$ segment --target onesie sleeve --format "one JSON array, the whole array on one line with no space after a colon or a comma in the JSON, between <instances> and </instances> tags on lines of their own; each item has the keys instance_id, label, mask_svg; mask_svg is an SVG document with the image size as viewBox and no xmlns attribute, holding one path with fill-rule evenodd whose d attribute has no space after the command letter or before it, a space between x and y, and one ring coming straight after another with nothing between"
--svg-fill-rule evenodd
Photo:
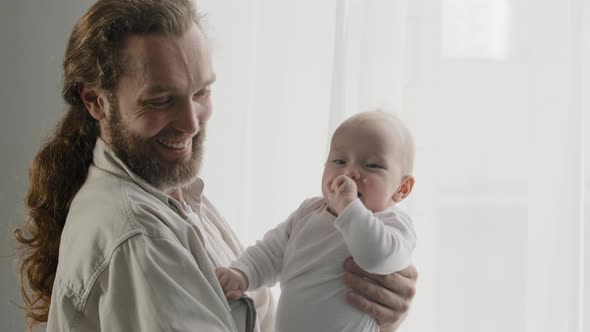
<instances>
[{"instance_id":1,"label":"onesie sleeve","mask_svg":"<svg viewBox=\"0 0 590 332\"><path fill-rule=\"evenodd\" d=\"M356 199L347 206L334 221L334 225L342 235L347 246L356 263L367 272L378 274L389 274L403 269L411 264L411 255L415 246L416 238L411 219L398 207L374 214L364 206L360 200Z\"/></svg>"},{"instance_id":2,"label":"onesie sleeve","mask_svg":"<svg viewBox=\"0 0 590 332\"><path fill-rule=\"evenodd\" d=\"M300 207L291 214L288 219L266 233L262 240L257 241L255 245L248 247L235 261L230 264L230 268L235 268L241 270L248 278L249 285L248 292L263 287L268 287L273 286L277 282L282 270L283 260L286 247L292 230L294 225L309 208L309 206L317 203L317 199L308 199L302 203Z\"/></svg>"}]
</instances>

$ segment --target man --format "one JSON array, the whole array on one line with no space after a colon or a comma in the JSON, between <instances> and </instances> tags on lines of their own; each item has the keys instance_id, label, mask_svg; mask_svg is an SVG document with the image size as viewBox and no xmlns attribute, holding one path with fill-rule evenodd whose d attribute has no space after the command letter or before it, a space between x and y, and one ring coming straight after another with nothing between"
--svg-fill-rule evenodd
<instances>
[{"instance_id":1,"label":"man","mask_svg":"<svg viewBox=\"0 0 590 332\"><path fill-rule=\"evenodd\" d=\"M268 289L252 294L253 302L248 298L227 302L213 269L232 261L242 248L224 220L202 193L203 183L197 176L200 167L206 124L211 114L210 90L215 78L206 41L198 25L197 15L189 0L98 0L77 23L70 38L64 60L64 99L70 107L53 136L34 159L31 171L31 185L27 196L28 222L14 234L23 245L23 262L21 266L21 284L28 316L33 324L47 321L48 331L258 331L270 331L274 316L273 302ZM343 281L353 290L348 299L352 305L376 318L382 330L393 331L405 316L414 293L417 272L413 267L397 274L378 276L367 274L349 260L344 265L350 272ZM371 277L377 285L361 278Z\"/></svg>"}]
</instances>

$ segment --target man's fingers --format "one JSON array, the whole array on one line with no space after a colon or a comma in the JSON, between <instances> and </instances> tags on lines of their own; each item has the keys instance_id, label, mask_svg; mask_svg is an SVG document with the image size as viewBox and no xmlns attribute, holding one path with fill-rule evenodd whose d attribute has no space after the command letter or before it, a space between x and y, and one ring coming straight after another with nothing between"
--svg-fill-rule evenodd
<instances>
[{"instance_id":1,"label":"man's fingers","mask_svg":"<svg viewBox=\"0 0 590 332\"><path fill-rule=\"evenodd\" d=\"M405 269L398 272L397 273L402 275L403 277L408 278L413 280L417 280L418 278L418 272L414 265L411 265L406 268Z\"/></svg>"},{"instance_id":2,"label":"man's fingers","mask_svg":"<svg viewBox=\"0 0 590 332\"><path fill-rule=\"evenodd\" d=\"M388 315L391 315L391 310L385 307L374 302L369 301L362 296L354 292L349 291L346 296L348 302L353 306L360 311L370 315L371 316L376 318Z\"/></svg>"},{"instance_id":3,"label":"man's fingers","mask_svg":"<svg viewBox=\"0 0 590 332\"><path fill-rule=\"evenodd\" d=\"M387 275L380 275L369 273L363 270L350 258L345 261L344 266L346 270L344 278L345 285L353 290L346 296L349 303L359 310L373 316L379 324L381 331L394 331L406 315L415 293L416 282L418 275L416 268L413 265L401 271Z\"/></svg>"},{"instance_id":4,"label":"man's fingers","mask_svg":"<svg viewBox=\"0 0 590 332\"><path fill-rule=\"evenodd\" d=\"M349 303L358 310L375 318L379 325L381 331L393 331L398 324L402 321L402 315L405 315L374 302L369 301L362 296L352 291L347 293L346 298ZM394 321L399 323L393 323Z\"/></svg>"},{"instance_id":5,"label":"man's fingers","mask_svg":"<svg viewBox=\"0 0 590 332\"><path fill-rule=\"evenodd\" d=\"M354 274L346 273L344 279L345 285L363 296L370 301L374 302L376 304L380 304L392 310L400 310L404 311L407 310L408 303L404 298L382 286L369 281Z\"/></svg>"},{"instance_id":6,"label":"man's fingers","mask_svg":"<svg viewBox=\"0 0 590 332\"><path fill-rule=\"evenodd\" d=\"M354 290L348 292L346 298L349 303L358 310L367 314L375 318L382 332L389 331L395 331L403 320L409 308L409 301L383 287L374 284L356 275L350 273L346 273L345 280L345 284ZM353 280L351 282L346 280Z\"/></svg>"},{"instance_id":7,"label":"man's fingers","mask_svg":"<svg viewBox=\"0 0 590 332\"><path fill-rule=\"evenodd\" d=\"M394 287L388 286L391 290L405 297L409 300L413 299L415 295L416 291L416 282L418 277L418 273L416 268L412 264L403 270L399 271L392 276L395 282L395 285L399 285L399 287L392 286Z\"/></svg>"},{"instance_id":8,"label":"man's fingers","mask_svg":"<svg viewBox=\"0 0 590 332\"><path fill-rule=\"evenodd\" d=\"M381 275L369 273L363 270L356 264L352 258L348 258L345 262L344 266L346 270L354 274L374 280L397 295L402 297L407 300L411 300L415 294L415 285L418 275L416 268L412 265L398 272L387 275Z\"/></svg>"},{"instance_id":9,"label":"man's fingers","mask_svg":"<svg viewBox=\"0 0 590 332\"><path fill-rule=\"evenodd\" d=\"M344 268L350 272L364 277L367 277L374 280L379 282L384 281L384 280L386 276L371 273L367 272L361 268L356 264L352 258L347 258L349 259L346 259L344 264Z\"/></svg>"}]
</instances>

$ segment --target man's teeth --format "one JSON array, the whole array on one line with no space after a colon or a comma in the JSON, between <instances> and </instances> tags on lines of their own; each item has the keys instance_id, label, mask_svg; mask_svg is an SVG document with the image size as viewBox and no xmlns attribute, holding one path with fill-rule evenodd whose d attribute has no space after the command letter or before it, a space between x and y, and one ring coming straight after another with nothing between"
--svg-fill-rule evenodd
<instances>
[{"instance_id":1,"label":"man's teeth","mask_svg":"<svg viewBox=\"0 0 590 332\"><path fill-rule=\"evenodd\" d=\"M189 144L190 140L191 139L188 139L180 141L176 141L168 140L158 139L158 142L163 145L169 148L179 149L183 149L184 148Z\"/></svg>"}]
</instances>

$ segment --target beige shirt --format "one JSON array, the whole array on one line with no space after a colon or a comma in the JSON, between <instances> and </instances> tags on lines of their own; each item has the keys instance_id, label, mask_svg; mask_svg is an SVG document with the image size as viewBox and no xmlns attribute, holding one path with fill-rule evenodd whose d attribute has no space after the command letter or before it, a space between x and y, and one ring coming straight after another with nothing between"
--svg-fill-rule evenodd
<instances>
[{"instance_id":1,"label":"beige shirt","mask_svg":"<svg viewBox=\"0 0 590 332\"><path fill-rule=\"evenodd\" d=\"M214 273L214 268L225 258L234 258L242 249L228 225L202 194L203 184L200 180L183 193L195 215L188 215L180 202L151 186L131 172L114 154L102 140L98 139L86 182L73 199L61 237L58 266L52 292L47 331L239 331L254 331L252 318L254 309L249 300L227 301ZM274 314L274 307L268 289L253 294L263 331L270 331Z\"/></svg>"},{"instance_id":2,"label":"beige shirt","mask_svg":"<svg viewBox=\"0 0 590 332\"><path fill-rule=\"evenodd\" d=\"M183 193L189 204L188 213L190 220L196 224L199 229L204 230L204 244L211 260L216 267L227 267L242 253L244 249L230 228L225 220L206 197L202 194L204 185L202 180L198 179L194 184ZM256 306L257 318L261 332L273 332L276 304L268 288L261 288L256 291L248 292L248 294L253 300Z\"/></svg>"}]
</instances>

